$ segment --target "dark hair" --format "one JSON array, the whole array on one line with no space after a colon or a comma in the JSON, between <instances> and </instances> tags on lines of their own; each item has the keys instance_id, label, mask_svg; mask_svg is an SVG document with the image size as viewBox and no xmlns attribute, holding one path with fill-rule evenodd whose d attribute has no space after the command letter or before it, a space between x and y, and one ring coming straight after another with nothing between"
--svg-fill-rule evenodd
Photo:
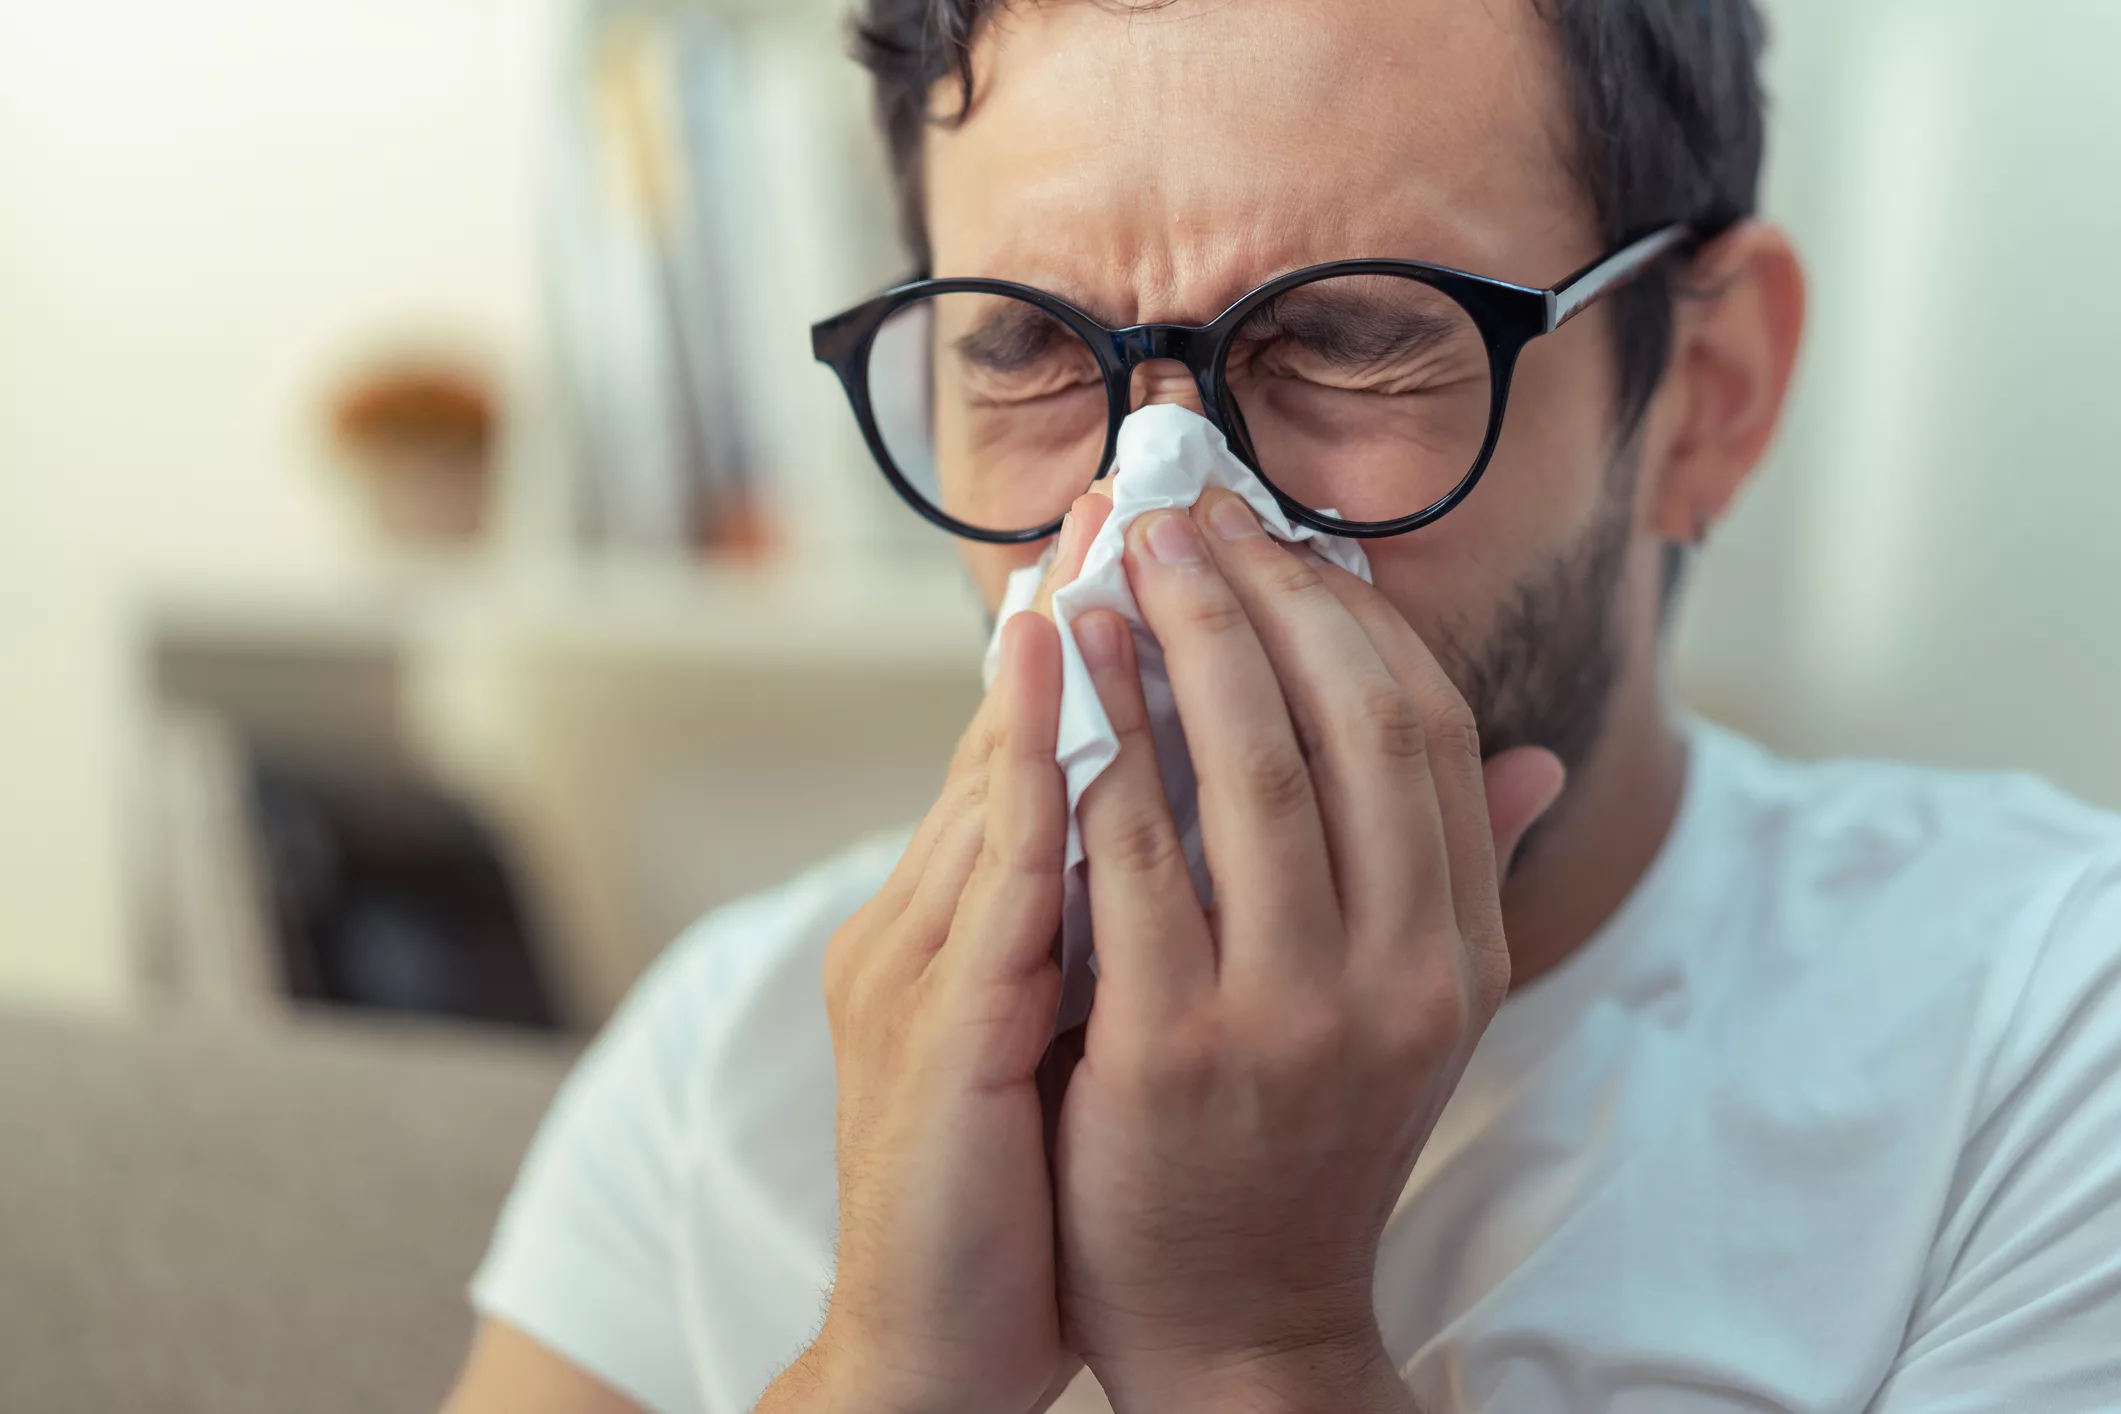
<instances>
[{"instance_id":1,"label":"dark hair","mask_svg":"<svg viewBox=\"0 0 2121 1414\"><path fill-rule=\"evenodd\" d=\"M1574 129L1574 164L1608 249L1671 221L1688 221L1712 235L1754 212L1763 153L1764 101L1757 69L1765 27L1753 0L1533 0L1555 29L1567 78ZM959 119L970 106L972 48L980 24L1009 0L862 0L855 26L855 54L875 79L875 102L897 184L903 236L924 271L929 263L921 161L934 84L953 76L960 87ZM1670 350L1673 289L1668 267L1660 267L1619 294L1613 305L1623 426L1632 430L1660 381Z\"/></svg>"}]
</instances>

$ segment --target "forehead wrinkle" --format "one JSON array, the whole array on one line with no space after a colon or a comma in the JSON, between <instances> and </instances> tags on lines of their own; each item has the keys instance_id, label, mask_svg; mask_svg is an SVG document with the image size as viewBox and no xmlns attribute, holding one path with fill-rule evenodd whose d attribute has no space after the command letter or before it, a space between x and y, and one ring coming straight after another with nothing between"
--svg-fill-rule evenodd
<instances>
[{"instance_id":1,"label":"forehead wrinkle","mask_svg":"<svg viewBox=\"0 0 2121 1414\"><path fill-rule=\"evenodd\" d=\"M1538 19L1538 47L1520 42L1531 0L1439 0L1408 4L1409 24L1389 22L1401 11L1347 2L1350 24L1319 23L1319 5L1272 0L1195 3L1115 16L1100 0L1048 0L1012 9L975 44L975 107L963 128L930 132L931 215L938 274L987 274L1047 287L1107 322L1207 319L1265 278L1326 259L1378 255L1433 260L1528 283L1544 283L1582 262L1580 193L1559 155L1566 128L1558 44ZM1567 232L1567 254L1508 260L1526 234L1554 247ZM1198 76L1227 70L1246 98L1233 103ZM937 222L933 192L946 186L962 198Z\"/></svg>"},{"instance_id":2,"label":"forehead wrinkle","mask_svg":"<svg viewBox=\"0 0 2121 1414\"><path fill-rule=\"evenodd\" d=\"M1222 231L1177 246L1145 245L1138 257L1122 267L1091 258L1069 258L1042 241L995 247L991 270L976 272L1023 283L1056 295L1108 326L1119 327L1140 322L1206 324L1252 290L1280 275L1346 256L1360 244L1343 235L1339 226L1317 226L1293 235L1285 222L1264 222L1243 231Z\"/></svg>"}]
</instances>

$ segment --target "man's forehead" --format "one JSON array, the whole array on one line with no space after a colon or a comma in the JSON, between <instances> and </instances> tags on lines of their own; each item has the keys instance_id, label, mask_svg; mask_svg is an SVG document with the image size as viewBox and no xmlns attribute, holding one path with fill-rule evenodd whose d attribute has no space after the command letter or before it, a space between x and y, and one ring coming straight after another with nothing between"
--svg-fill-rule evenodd
<instances>
[{"instance_id":1,"label":"man's forehead","mask_svg":"<svg viewBox=\"0 0 2121 1414\"><path fill-rule=\"evenodd\" d=\"M1098 0L1047 0L1006 9L977 44L975 105L964 124L933 128L927 146L930 233L937 274L984 274L1038 283L1078 298L1106 318L1205 318L1258 280L1297 266L1351 256L1416 257L1541 284L1582 262L1593 232L1563 156L1569 133L1557 45L1529 0L1187 0L1145 11Z\"/></svg>"}]
</instances>

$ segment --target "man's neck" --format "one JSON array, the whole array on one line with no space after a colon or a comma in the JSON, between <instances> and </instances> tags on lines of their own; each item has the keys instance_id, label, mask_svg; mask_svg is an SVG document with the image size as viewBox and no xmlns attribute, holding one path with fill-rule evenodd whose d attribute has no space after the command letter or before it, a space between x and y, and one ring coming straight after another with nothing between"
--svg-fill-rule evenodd
<instances>
[{"instance_id":1,"label":"man's neck","mask_svg":"<svg viewBox=\"0 0 2121 1414\"><path fill-rule=\"evenodd\" d=\"M1677 817L1687 770L1686 747L1667 710L1656 671L1627 673L1609 705L1608 725L1592 755L1571 776L1563 795L1537 830L1503 888L1503 905L1513 968L1513 990L1553 970L1589 940L1620 907L1656 859Z\"/></svg>"}]
</instances>

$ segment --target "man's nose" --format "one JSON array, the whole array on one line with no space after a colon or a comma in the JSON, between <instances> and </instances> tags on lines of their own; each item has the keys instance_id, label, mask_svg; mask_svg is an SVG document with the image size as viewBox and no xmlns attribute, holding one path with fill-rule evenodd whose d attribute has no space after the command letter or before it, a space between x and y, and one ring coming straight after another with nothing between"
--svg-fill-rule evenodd
<instances>
[{"instance_id":1,"label":"man's nose","mask_svg":"<svg viewBox=\"0 0 2121 1414\"><path fill-rule=\"evenodd\" d=\"M1174 403L1205 416L1198 387L1190 370L1182 363L1168 358L1146 361L1134 370L1131 381L1130 412L1151 404Z\"/></svg>"}]
</instances>

